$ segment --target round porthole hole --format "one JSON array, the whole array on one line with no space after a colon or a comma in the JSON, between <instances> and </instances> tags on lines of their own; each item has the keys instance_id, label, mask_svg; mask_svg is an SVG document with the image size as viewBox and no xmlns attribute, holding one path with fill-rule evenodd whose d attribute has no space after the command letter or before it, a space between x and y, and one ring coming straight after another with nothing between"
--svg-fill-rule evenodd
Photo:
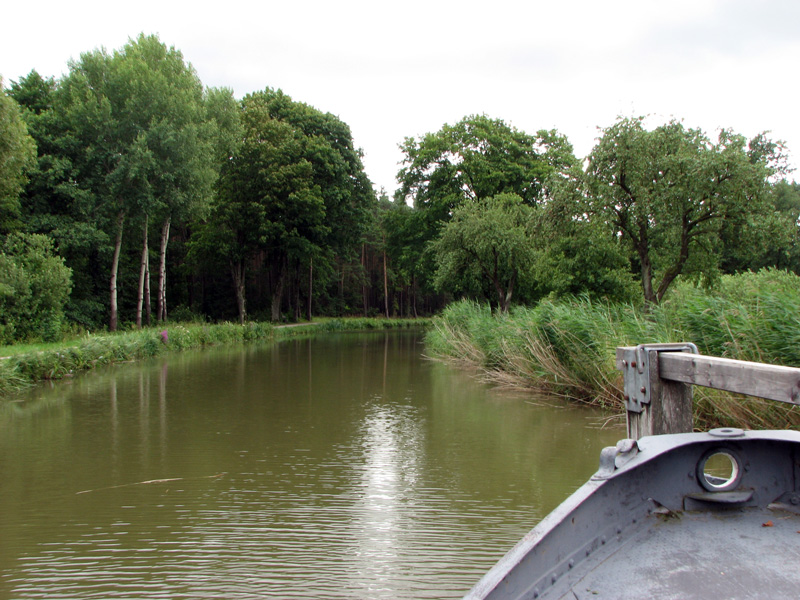
<instances>
[{"instance_id":1,"label":"round porthole hole","mask_svg":"<svg viewBox=\"0 0 800 600\"><path fill-rule=\"evenodd\" d=\"M707 491L716 492L733 490L738 486L742 473L741 462L734 452L728 449L714 449L704 455L698 464L698 481Z\"/></svg>"}]
</instances>

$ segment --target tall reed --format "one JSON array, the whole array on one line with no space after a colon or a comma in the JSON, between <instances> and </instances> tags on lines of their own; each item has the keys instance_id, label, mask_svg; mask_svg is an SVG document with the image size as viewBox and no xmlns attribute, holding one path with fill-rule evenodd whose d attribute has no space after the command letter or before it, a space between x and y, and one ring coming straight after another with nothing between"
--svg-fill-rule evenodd
<instances>
[{"instance_id":1,"label":"tall reed","mask_svg":"<svg viewBox=\"0 0 800 600\"><path fill-rule=\"evenodd\" d=\"M488 306L469 301L456 302L436 318L425 339L430 356L478 366L486 379L499 384L526 387L622 411L622 377L615 367L615 347L644 343L694 341L703 354L800 367L800 277L781 271L767 270L723 278L713 293L685 282L677 286L666 302L646 313L630 305L609 304L582 298L543 301L531 308L519 307L506 314L493 313ZM757 399L744 399L725 393L699 388L695 389L695 423L698 428L721 426L797 428L800 423L800 412L793 407Z\"/></svg>"}]
</instances>

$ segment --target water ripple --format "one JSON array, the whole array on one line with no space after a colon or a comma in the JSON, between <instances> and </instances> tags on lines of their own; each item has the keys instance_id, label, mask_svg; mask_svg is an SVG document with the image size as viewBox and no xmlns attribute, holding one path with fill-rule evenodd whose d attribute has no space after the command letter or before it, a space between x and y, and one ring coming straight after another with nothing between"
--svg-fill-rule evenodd
<instances>
[{"instance_id":1,"label":"water ripple","mask_svg":"<svg viewBox=\"0 0 800 600\"><path fill-rule=\"evenodd\" d=\"M298 355L244 353L231 357L229 365L190 370L173 384L174 371L142 369L124 394L125 379L72 400L68 408L2 429L0 455L4 486L0 501L0 598L197 599L313 598L337 600L459 598L538 518L590 474L597 462L586 449L607 445L556 437L567 415L563 411L554 416L523 403L489 402L485 388L455 373L421 367L416 346L412 357L388 354L383 337L369 353L361 345L316 349L307 341L283 348Z\"/></svg>"}]
</instances>

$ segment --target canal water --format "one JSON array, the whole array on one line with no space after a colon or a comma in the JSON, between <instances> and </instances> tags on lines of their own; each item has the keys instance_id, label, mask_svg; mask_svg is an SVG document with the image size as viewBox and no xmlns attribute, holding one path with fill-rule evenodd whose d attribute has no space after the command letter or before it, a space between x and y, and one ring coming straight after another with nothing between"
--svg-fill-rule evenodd
<instances>
[{"instance_id":1,"label":"canal water","mask_svg":"<svg viewBox=\"0 0 800 600\"><path fill-rule=\"evenodd\" d=\"M120 365L40 389L18 401L0 403L0 598L311 598L352 599L459 598L526 532L596 470L601 449L625 435L621 428L601 428L602 414L490 389L465 372L424 359L421 333L405 332L330 335L287 341L272 346L210 349L136 364Z\"/></svg>"}]
</instances>

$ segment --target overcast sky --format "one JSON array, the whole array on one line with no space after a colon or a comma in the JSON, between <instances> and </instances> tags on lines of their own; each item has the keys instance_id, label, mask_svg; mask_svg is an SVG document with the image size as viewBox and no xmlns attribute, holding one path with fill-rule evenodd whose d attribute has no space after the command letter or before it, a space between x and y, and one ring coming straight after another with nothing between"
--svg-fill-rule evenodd
<instances>
[{"instance_id":1,"label":"overcast sky","mask_svg":"<svg viewBox=\"0 0 800 600\"><path fill-rule=\"evenodd\" d=\"M230 87L237 98L266 87L280 88L294 99L338 116L351 127L356 146L363 148L366 172L377 188L393 193L402 155L397 147L407 136L419 136L472 114L488 114L529 133L554 128L569 137L579 158L589 154L600 127L610 126L618 116L654 115L653 122L674 117L711 134L723 126L750 137L765 130L788 143L794 167L800 155L800 77L800 2L796 0L580 0L536 1L409 0L389 3L375 0L224 2L152 0L129 2L45 0L33 3L13 2L3 7L0 40L0 72L7 84L34 69L46 77L66 73L68 60L94 48L118 49L141 32L158 34L163 42L180 50L206 86Z\"/></svg>"}]
</instances>

